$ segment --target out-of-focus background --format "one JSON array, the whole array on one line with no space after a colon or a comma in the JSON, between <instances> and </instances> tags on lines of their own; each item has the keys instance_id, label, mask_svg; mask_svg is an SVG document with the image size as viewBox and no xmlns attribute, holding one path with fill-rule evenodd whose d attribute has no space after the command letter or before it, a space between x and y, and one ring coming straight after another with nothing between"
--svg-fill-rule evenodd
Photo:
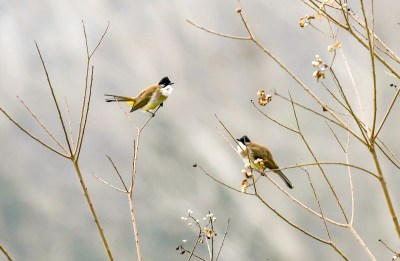
<instances>
[{"instance_id":1,"label":"out-of-focus background","mask_svg":"<svg viewBox=\"0 0 400 261\"><path fill-rule=\"evenodd\" d=\"M64 96L68 102L73 130L76 138L85 76L85 48L81 19L85 22L90 48L94 47L109 21L111 27L93 59L95 69L93 94L87 129L80 161L86 182L116 260L131 260L136 258L128 204L125 195L109 188L94 178L92 172L115 185L121 185L105 155L112 157L123 175L128 181L131 165L133 142L136 132L117 105L104 102L104 93L135 95L144 87L156 83L165 75L175 82L174 92L142 135L134 197L139 232L145 260L185 260L174 248L185 238L190 244L196 236L194 229L181 220L190 208L200 220L211 210L217 218L217 240L221 240L228 217L232 221L220 260L340 260L339 256L330 248L307 237L281 220L255 198L231 191L215 183L192 165L196 162L214 176L240 190L242 161L219 134L218 129L228 137L214 116L218 115L236 138L246 134L252 139L269 147L279 165L286 166L313 160L299 137L263 117L250 103L259 89L287 94L289 89L295 99L317 110L322 111L281 68L249 42L232 40L208 34L187 23L186 18L208 28L231 35L246 36L246 32L235 9L239 6L236 1L83 1L0 1L0 105L26 128L42 139L52 142L18 101L17 94L62 141L62 133L34 42L38 42L65 117L66 111ZM107 258L71 163L34 142L15 127L5 116L0 115L0 241L17 260L103 260ZM243 10L257 38L274 53L316 93L328 102L333 102L312 76L314 69L311 64L317 53L327 62L333 59L326 46L335 44L333 40L309 27L301 29L298 24L299 17L313 13L299 1L257 1L242 1ZM398 250L400 246L378 182L365 173L353 171L355 199L355 228L379 260L388 260L392 255L377 241L381 238ZM298 114L304 133L321 161L345 161L344 155L325 122L299 109ZM371 70L368 52L341 30L338 35L360 91L369 123L371 112ZM327 235L322 222L305 212L264 179L259 186L266 201L292 221L325 239ZM398 13L399 3L391 1L376 6L376 31L390 47L398 47L400 30ZM309 169L326 214L340 223L344 221L328 187L316 168ZM296 188L291 193L313 208L318 209L305 173L299 169L284 171ZM367 256L348 231L331 227L333 239L351 260L366 260ZM328 167L327 171L348 213L352 209L346 168ZM261 110L290 126L296 126L290 104L275 96L269 105ZM377 66L381 117L394 92L388 84L397 82ZM373 171L372 161L365 148L352 139L350 143L349 160ZM383 165L396 207L399 210L398 171L383 159ZM382 130L382 137L387 144L399 144L394 132L399 111L396 106L387 127ZM343 63L338 57L338 72L352 102L356 104L349 78L340 68ZM131 115L136 122L143 123L149 115L136 111ZM335 129L339 138L345 143L346 133ZM314 25L328 31L327 25L315 20ZM350 6L357 13L360 8ZM392 147L399 154L398 145Z\"/></svg>"}]
</instances>

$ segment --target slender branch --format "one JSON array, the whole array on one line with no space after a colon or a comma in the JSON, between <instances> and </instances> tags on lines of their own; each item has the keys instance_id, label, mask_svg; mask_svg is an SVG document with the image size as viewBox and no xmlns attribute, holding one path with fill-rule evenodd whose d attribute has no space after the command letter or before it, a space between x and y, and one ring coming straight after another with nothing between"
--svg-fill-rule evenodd
<instances>
[{"instance_id":1,"label":"slender branch","mask_svg":"<svg viewBox=\"0 0 400 261\"><path fill-rule=\"evenodd\" d=\"M208 29L198 25L193 22L189 20L186 20L187 22L196 27L209 33L219 36L232 39L239 40L251 40L251 38L249 37L245 37L235 36L219 33L215 31L211 30Z\"/></svg>"},{"instance_id":2,"label":"slender branch","mask_svg":"<svg viewBox=\"0 0 400 261\"><path fill-rule=\"evenodd\" d=\"M42 56L40 50L36 41L35 42L36 48L38 52L42 65L46 75L47 81L53 98L54 104L55 102L56 107L60 122L61 123L64 134L68 147L69 151L71 155L73 154L71 146L69 140L65 125L58 103L58 102L55 95L54 90L51 83L48 72L46 67Z\"/></svg>"},{"instance_id":3,"label":"slender branch","mask_svg":"<svg viewBox=\"0 0 400 261\"><path fill-rule=\"evenodd\" d=\"M106 185L117 191L125 193L127 193L127 191L121 189L116 187L103 179L98 176L93 172L92 171L92 175Z\"/></svg>"},{"instance_id":4,"label":"slender branch","mask_svg":"<svg viewBox=\"0 0 400 261\"><path fill-rule=\"evenodd\" d=\"M365 27L367 29L367 33L369 49L370 56L372 68L373 88L373 120L371 133L370 135L371 143L374 143L375 136L375 132L377 117L377 82L376 75L374 49L374 39L371 35L369 29L366 12L365 9L363 0L360 0L361 7L364 19ZM372 32L373 34L374 26L373 21L372 23ZM373 9L373 0L372 2L372 11ZM372 18L374 17L373 15Z\"/></svg>"},{"instance_id":5,"label":"slender branch","mask_svg":"<svg viewBox=\"0 0 400 261\"><path fill-rule=\"evenodd\" d=\"M86 105L86 111L84 115L84 121L80 123L82 124L79 129L81 130L80 135L78 135L77 149L76 152L76 160L78 160L80 155L82 145L86 127L88 116L90 105L91 96L93 83L94 71L94 66L92 66L91 71L91 78L89 88L89 92Z\"/></svg>"},{"instance_id":6,"label":"slender branch","mask_svg":"<svg viewBox=\"0 0 400 261\"><path fill-rule=\"evenodd\" d=\"M193 246L192 251L189 251L190 255L188 259L188 261L190 261L193 256L197 256L194 253L196 248L197 248L199 241L201 237L201 228L198 235L198 236L194 245Z\"/></svg>"},{"instance_id":7,"label":"slender branch","mask_svg":"<svg viewBox=\"0 0 400 261\"><path fill-rule=\"evenodd\" d=\"M224 242L227 235L229 229L230 219L229 217L228 219L224 235L222 240L221 245L218 252L216 259L216 261L217 261L219 257L221 252L224 245Z\"/></svg>"},{"instance_id":8,"label":"slender branch","mask_svg":"<svg viewBox=\"0 0 400 261\"><path fill-rule=\"evenodd\" d=\"M341 204L336 192L333 187L324 170L321 165L318 165L319 168L331 191L335 198L338 205L341 210L347 224L349 222L346 214L342 205L343 204ZM294 105L292 101L292 106L292 107L296 122L299 133L298 133L302 139L308 150L316 162L318 162L317 158L315 154L311 148L308 142L305 137L302 133L300 129L299 121L298 120L296 110ZM289 93L291 101L293 100L292 99L290 93ZM322 208L321 211L322 213Z\"/></svg>"},{"instance_id":9,"label":"slender branch","mask_svg":"<svg viewBox=\"0 0 400 261\"><path fill-rule=\"evenodd\" d=\"M86 50L86 64L85 83L84 94L81 109L80 119L79 124L78 139L75 150L79 159L80 150L83 137L83 134L85 130L90 101L91 92L93 79L93 65L92 68L90 87L88 83L89 75L90 62L92 57L102 42L108 30L110 23L108 22L107 26L92 53L89 53L88 40L85 25L82 19L82 24L85 42ZM89 88L89 97L87 94ZM86 112L84 111L86 107Z\"/></svg>"},{"instance_id":10,"label":"slender branch","mask_svg":"<svg viewBox=\"0 0 400 261\"><path fill-rule=\"evenodd\" d=\"M211 227L212 234L211 239L211 261L215 260L214 259L214 234L215 236L214 227L213 220L211 216L210 215L209 220ZM209 214L211 213L209 210Z\"/></svg>"},{"instance_id":11,"label":"slender branch","mask_svg":"<svg viewBox=\"0 0 400 261\"><path fill-rule=\"evenodd\" d=\"M195 163L193 166L193 167L197 167L201 169L204 174L205 174L216 182L223 186L240 193L250 195L255 195L254 193L242 192L242 191L231 186L226 184L223 182L215 178L207 172L199 165Z\"/></svg>"},{"instance_id":12,"label":"slender branch","mask_svg":"<svg viewBox=\"0 0 400 261\"><path fill-rule=\"evenodd\" d=\"M183 246L180 246L185 253L187 252L190 253L190 257L189 257L188 261L191 260L192 257L195 257L200 260L205 261L206 261L206 260L199 256L194 253L194 252L184 248Z\"/></svg>"},{"instance_id":13,"label":"slender branch","mask_svg":"<svg viewBox=\"0 0 400 261\"><path fill-rule=\"evenodd\" d=\"M107 23L107 26L102 35L96 46L90 55L89 56L89 60L92 57L102 42L109 28L110 24L109 20ZM82 22L83 24L83 21ZM84 27L84 24L83 25ZM85 34L86 36L86 33Z\"/></svg>"},{"instance_id":14,"label":"slender branch","mask_svg":"<svg viewBox=\"0 0 400 261\"><path fill-rule=\"evenodd\" d=\"M270 120L282 127L286 129L295 133L299 133L297 132L299 131L293 128L291 128L276 120L269 116L265 113L257 106L256 105L252 99L251 102L253 105L259 112Z\"/></svg>"},{"instance_id":15,"label":"slender branch","mask_svg":"<svg viewBox=\"0 0 400 261\"><path fill-rule=\"evenodd\" d=\"M312 162L310 163L300 163L295 165L284 167L279 168L279 170L281 170L297 168L305 166L309 166L328 165L339 165L349 167L356 169L361 170L374 177L378 179L379 179L379 176L376 174L364 168L352 164L340 162Z\"/></svg>"},{"instance_id":16,"label":"slender branch","mask_svg":"<svg viewBox=\"0 0 400 261\"><path fill-rule=\"evenodd\" d=\"M140 243L138 230L137 228L137 224L133 204L132 193L132 189L128 194L128 198L130 209L131 218L134 234L135 238L135 242L137 253L138 261L143 261L142 256Z\"/></svg>"},{"instance_id":17,"label":"slender branch","mask_svg":"<svg viewBox=\"0 0 400 261\"><path fill-rule=\"evenodd\" d=\"M332 240L331 237L327 224L326 220L327 220L323 213L322 207L319 199L312 181L309 173L306 169L302 168L301 169L305 172L306 172L309 182L311 188L313 192L314 197L317 203L319 210L319 212L322 218L321 218L324 224L325 229L327 233L327 235L330 241Z\"/></svg>"},{"instance_id":18,"label":"slender branch","mask_svg":"<svg viewBox=\"0 0 400 261\"><path fill-rule=\"evenodd\" d=\"M337 222L326 217L322 217L319 213L309 207L291 195L285 190L277 183L271 178L267 175L263 175L267 178L280 190L293 201L303 208L307 211L311 213L321 219L323 219L323 218L330 223L337 226L347 228L349 224L345 224ZM239 193L247 195L252 195L253 197L257 193L253 193L243 192L221 181L214 177L206 171L199 165L195 164L195 166L200 168L202 172L208 176L210 178L217 183L227 188Z\"/></svg>"},{"instance_id":19,"label":"slender branch","mask_svg":"<svg viewBox=\"0 0 400 261\"><path fill-rule=\"evenodd\" d=\"M394 254L398 255L398 253L389 247L383 240L379 239L378 241L382 243L386 248Z\"/></svg>"},{"instance_id":20,"label":"slender branch","mask_svg":"<svg viewBox=\"0 0 400 261\"><path fill-rule=\"evenodd\" d=\"M0 244L0 251L4 254L8 261L13 261L13 259L6 249Z\"/></svg>"},{"instance_id":21,"label":"slender branch","mask_svg":"<svg viewBox=\"0 0 400 261\"><path fill-rule=\"evenodd\" d=\"M331 236L326 222L326 218L324 216L322 208L313 184L308 171L302 168L300 169L304 170L307 174L307 176L315 198L318 205L319 211L321 215L329 240L331 241ZM301 130L299 122L293 101L290 92L289 93L289 94L293 111L298 131L298 133L309 150L313 157L316 162L317 160L313 152L309 146ZM325 174L320 165L318 165L322 172L325 177ZM341 206L339 201L337 198L337 203L338 201L340 208ZM331 188L330 182L327 180L327 182L330 186ZM331 189L334 194L335 194L332 188ZM324 178L327 179L326 177Z\"/></svg>"},{"instance_id":22,"label":"slender branch","mask_svg":"<svg viewBox=\"0 0 400 261\"><path fill-rule=\"evenodd\" d=\"M393 205L386 182L385 178L384 178L383 174L374 146L374 144L372 144L370 150L370 152L372 156L376 167L380 182L389 211L398 236L400 237L400 225Z\"/></svg>"},{"instance_id":23,"label":"slender branch","mask_svg":"<svg viewBox=\"0 0 400 261\"><path fill-rule=\"evenodd\" d=\"M395 97L394 95L393 99L390 104L381 122L375 134L375 138L378 137L378 136L386 121L398 97L400 93L400 87L396 92Z\"/></svg>"},{"instance_id":24,"label":"slender branch","mask_svg":"<svg viewBox=\"0 0 400 261\"><path fill-rule=\"evenodd\" d=\"M123 179L122 178L122 177L116 166L112 160L110 156L106 155L107 159L108 158L117 174L121 181L121 182L123 185L125 189L125 192L128 193L128 189Z\"/></svg>"},{"instance_id":25,"label":"slender branch","mask_svg":"<svg viewBox=\"0 0 400 261\"><path fill-rule=\"evenodd\" d=\"M28 111L31 115L36 121L45 131L60 147L65 153L68 153L66 149L57 139L46 127L27 105L26 105L24 101L17 96L17 97L19 100Z\"/></svg>"},{"instance_id":26,"label":"slender branch","mask_svg":"<svg viewBox=\"0 0 400 261\"><path fill-rule=\"evenodd\" d=\"M69 131L70 137L69 135L70 139L70 140L72 147L74 147L74 143L73 132L71 124L70 112L68 102L66 97L64 97L66 107L67 111L67 116Z\"/></svg>"},{"instance_id":27,"label":"slender branch","mask_svg":"<svg viewBox=\"0 0 400 261\"><path fill-rule=\"evenodd\" d=\"M347 131L351 131L350 132L352 135L354 137L367 147L367 143L353 131L350 129L348 129L347 125L343 125L340 123L318 112L312 109L298 103L293 100L293 104L303 109L313 113L327 120L344 129ZM281 98L290 103L291 102L290 99L278 93L276 93L274 94ZM322 107L326 107L325 105Z\"/></svg>"},{"instance_id":28,"label":"slender branch","mask_svg":"<svg viewBox=\"0 0 400 261\"><path fill-rule=\"evenodd\" d=\"M371 260L376 261L376 259L370 250L362 239L359 235L355 230L352 225L350 227L349 225L349 230L350 230L352 234L360 245L362 246L363 250L365 250L367 254L370 259Z\"/></svg>"},{"instance_id":29,"label":"slender branch","mask_svg":"<svg viewBox=\"0 0 400 261\"><path fill-rule=\"evenodd\" d=\"M0 107L0 111L16 126L22 131L34 140L41 144L43 146L47 148L57 154L65 158L70 158L70 155L63 154L63 153L53 148L49 145L45 143L41 140L32 134L24 128L17 122L5 111Z\"/></svg>"},{"instance_id":30,"label":"slender branch","mask_svg":"<svg viewBox=\"0 0 400 261\"><path fill-rule=\"evenodd\" d=\"M84 193L85 198L89 206L90 210L95 222L97 228L100 235L105 248L110 261L113 261L114 259L113 257L109 246L103 230L100 223L93 205L82 175L80 169L78 162L74 160L72 160L81 185L81 187Z\"/></svg>"}]
</instances>

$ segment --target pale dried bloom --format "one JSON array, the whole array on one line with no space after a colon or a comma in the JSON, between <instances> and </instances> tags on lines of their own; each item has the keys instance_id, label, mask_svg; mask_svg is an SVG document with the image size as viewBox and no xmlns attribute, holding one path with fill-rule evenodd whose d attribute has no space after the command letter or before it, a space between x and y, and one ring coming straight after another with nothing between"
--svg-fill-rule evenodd
<instances>
[{"instance_id":1,"label":"pale dried bloom","mask_svg":"<svg viewBox=\"0 0 400 261\"><path fill-rule=\"evenodd\" d=\"M259 90L257 93L257 94L259 97L258 102L261 106L265 106L266 105L271 101L272 97L272 95L268 94L266 94L264 90Z\"/></svg>"},{"instance_id":2,"label":"pale dried bloom","mask_svg":"<svg viewBox=\"0 0 400 261\"><path fill-rule=\"evenodd\" d=\"M323 80L325 77L325 73L324 73L327 67L328 67L323 61L320 57L319 55L315 55L316 58L313 62L312 60L312 65L315 67L317 67L317 70L313 72L313 77L317 78L317 81L322 78Z\"/></svg>"},{"instance_id":3,"label":"pale dried bloom","mask_svg":"<svg viewBox=\"0 0 400 261\"><path fill-rule=\"evenodd\" d=\"M208 239L212 239L211 238L216 236L217 235L214 231L207 228L203 228L203 231L205 235Z\"/></svg>"},{"instance_id":4,"label":"pale dried bloom","mask_svg":"<svg viewBox=\"0 0 400 261\"><path fill-rule=\"evenodd\" d=\"M313 15L305 15L305 16L300 18L299 21L299 25L300 27L304 27L311 23L311 20L315 19L315 16Z\"/></svg>"},{"instance_id":5,"label":"pale dried bloom","mask_svg":"<svg viewBox=\"0 0 400 261\"><path fill-rule=\"evenodd\" d=\"M247 179L246 179L242 181L241 186L241 191L242 193L246 193L247 187L248 187L248 183Z\"/></svg>"},{"instance_id":6,"label":"pale dried bloom","mask_svg":"<svg viewBox=\"0 0 400 261\"><path fill-rule=\"evenodd\" d=\"M336 49L341 48L342 44L341 43L337 41L334 45L332 45L328 46L328 51L331 52L332 52Z\"/></svg>"}]
</instances>

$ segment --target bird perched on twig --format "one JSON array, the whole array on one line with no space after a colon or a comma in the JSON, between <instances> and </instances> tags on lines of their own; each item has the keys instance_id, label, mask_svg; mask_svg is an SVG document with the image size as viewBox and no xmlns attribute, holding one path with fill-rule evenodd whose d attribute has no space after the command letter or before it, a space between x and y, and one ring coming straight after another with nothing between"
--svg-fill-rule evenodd
<instances>
[{"instance_id":1,"label":"bird perched on twig","mask_svg":"<svg viewBox=\"0 0 400 261\"><path fill-rule=\"evenodd\" d=\"M250 141L250 139L245 135L237 140L239 144L237 151L240 156L245 164L258 171L263 175L265 175L263 171L267 168L278 174L281 179L285 182L288 187L292 189L293 186L289 179L285 176L278 166L274 161L271 152L264 146Z\"/></svg>"},{"instance_id":2,"label":"bird perched on twig","mask_svg":"<svg viewBox=\"0 0 400 261\"><path fill-rule=\"evenodd\" d=\"M115 95L107 94L104 95L112 98L106 98L106 102L124 102L131 106L132 106L130 112L135 111L139 109L149 112L152 116L156 115L150 110L158 109L159 106L163 106L163 103L173 91L172 85L175 84L170 81L168 77L163 77L158 84L148 87L140 92L136 97L131 97Z\"/></svg>"}]
</instances>

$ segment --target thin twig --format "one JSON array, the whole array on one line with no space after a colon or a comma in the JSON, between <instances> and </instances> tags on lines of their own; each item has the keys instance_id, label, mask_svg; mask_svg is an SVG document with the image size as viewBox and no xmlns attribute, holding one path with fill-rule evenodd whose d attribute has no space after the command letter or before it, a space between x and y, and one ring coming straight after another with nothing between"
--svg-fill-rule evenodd
<instances>
[{"instance_id":1,"label":"thin twig","mask_svg":"<svg viewBox=\"0 0 400 261\"><path fill-rule=\"evenodd\" d=\"M40 50L36 41L35 42L36 48L38 52L42 65L46 75L47 80L53 99L54 103L55 103L60 122L61 123L64 134L68 147L70 154L73 155L73 153L69 140L65 125L59 106L58 102L56 98L54 90L51 83L49 75L42 56Z\"/></svg>"},{"instance_id":2,"label":"thin twig","mask_svg":"<svg viewBox=\"0 0 400 261\"><path fill-rule=\"evenodd\" d=\"M80 130L80 134L78 137L76 155L76 160L78 160L80 155L82 145L84 136L89 112L91 97L93 83L94 71L94 66L92 66L91 69L91 78L89 88L89 92L86 104L86 111L84 114L84 119L79 128Z\"/></svg>"},{"instance_id":3,"label":"thin twig","mask_svg":"<svg viewBox=\"0 0 400 261\"><path fill-rule=\"evenodd\" d=\"M133 228L135 238L135 242L137 253L138 261L143 261L142 256L140 243L139 236L135 214L134 205L133 207L132 191L129 191L128 195L128 199L130 208L131 220Z\"/></svg>"},{"instance_id":4,"label":"thin twig","mask_svg":"<svg viewBox=\"0 0 400 261\"><path fill-rule=\"evenodd\" d=\"M218 252L216 259L216 261L217 261L219 257L221 252L224 245L224 242L227 235L229 229L230 219L229 217L228 219L224 235L222 240L221 245Z\"/></svg>"},{"instance_id":5,"label":"thin twig","mask_svg":"<svg viewBox=\"0 0 400 261\"><path fill-rule=\"evenodd\" d=\"M305 137L301 131L295 107L291 96L289 92L290 99L292 102L292 107L297 126L298 131L299 129L299 134L307 148L313 158L314 158L315 162L318 162L317 158L315 154L311 148ZM319 168L322 174L337 202L339 207L341 210L344 217L346 221L346 223L348 223L348 219L343 207L330 181L321 165L318 165ZM321 216L322 214L322 209L320 209L321 211ZM326 224L325 222L326 230L327 228Z\"/></svg>"},{"instance_id":6,"label":"thin twig","mask_svg":"<svg viewBox=\"0 0 400 261\"><path fill-rule=\"evenodd\" d=\"M4 110L0 107L0 111L17 127L26 134L34 140L41 144L43 146L47 148L57 154L65 158L70 158L70 155L63 154L63 153L57 150L44 142L32 134L24 128L17 122Z\"/></svg>"},{"instance_id":7,"label":"thin twig","mask_svg":"<svg viewBox=\"0 0 400 261\"><path fill-rule=\"evenodd\" d=\"M89 75L90 62L93 55L99 46L102 42L108 30L110 23L108 22L107 26L103 33L94 50L89 54L88 40L85 25L82 19L82 24L85 42L86 50L86 64L85 83L83 99L81 109L80 119L79 124L78 139L75 150L79 159L80 150L83 137L83 133L86 126L87 116L89 109L90 100L92 84L93 80L93 65L92 68L92 74L91 76L90 87L88 83ZM87 95L88 89L90 88L89 92L89 98ZM86 113L84 112L86 107Z\"/></svg>"},{"instance_id":8,"label":"thin twig","mask_svg":"<svg viewBox=\"0 0 400 261\"><path fill-rule=\"evenodd\" d=\"M195 257L199 259L199 260L206 261L206 260L201 257L197 255L192 251L186 249L182 246L179 247L181 247L183 251L190 253L190 257L189 257L188 261L191 260L192 257Z\"/></svg>"},{"instance_id":9,"label":"thin twig","mask_svg":"<svg viewBox=\"0 0 400 261\"><path fill-rule=\"evenodd\" d=\"M6 249L0 244L0 250L6 257L8 261L13 261L13 259Z\"/></svg>"},{"instance_id":10,"label":"thin twig","mask_svg":"<svg viewBox=\"0 0 400 261\"><path fill-rule=\"evenodd\" d=\"M18 99L28 111L31 115L36 121L45 131L60 147L65 153L68 153L66 149L57 139L46 127L27 105L26 105L24 101L17 96Z\"/></svg>"},{"instance_id":11,"label":"thin twig","mask_svg":"<svg viewBox=\"0 0 400 261\"><path fill-rule=\"evenodd\" d=\"M103 179L98 176L93 172L91 172L94 177L101 181L101 182L115 190L120 192L127 193L127 191L121 189L116 187Z\"/></svg>"},{"instance_id":12,"label":"thin twig","mask_svg":"<svg viewBox=\"0 0 400 261\"><path fill-rule=\"evenodd\" d=\"M399 253L395 251L388 246L383 240L379 239L378 241L383 244L386 248L394 254L398 254Z\"/></svg>"},{"instance_id":13,"label":"thin twig","mask_svg":"<svg viewBox=\"0 0 400 261\"><path fill-rule=\"evenodd\" d=\"M110 156L106 155L107 159L108 158L117 174L121 181L121 182L123 185L125 189L125 192L128 193L128 189L123 179L122 178L122 177L116 166L112 160Z\"/></svg>"},{"instance_id":14,"label":"thin twig","mask_svg":"<svg viewBox=\"0 0 400 261\"><path fill-rule=\"evenodd\" d=\"M251 40L251 38L249 37L245 37L235 36L224 34L211 30L208 29L198 25L193 22L189 20L186 20L187 22L196 27L209 33L219 36L232 39L239 40Z\"/></svg>"},{"instance_id":15,"label":"thin twig","mask_svg":"<svg viewBox=\"0 0 400 261\"><path fill-rule=\"evenodd\" d=\"M106 238L102 227L98 218L92 202L87 188L82 175L78 162L71 159L72 161L79 179L81 187L84 193L85 198L87 202L92 215L105 248L108 255L110 261L113 261L114 259Z\"/></svg>"},{"instance_id":16,"label":"thin twig","mask_svg":"<svg viewBox=\"0 0 400 261\"><path fill-rule=\"evenodd\" d=\"M68 97L64 97L66 107L67 111L67 116L68 124L69 128L70 140L72 147L76 146L74 144L73 132L71 122L70 112L68 103L67 98Z\"/></svg>"}]
</instances>

